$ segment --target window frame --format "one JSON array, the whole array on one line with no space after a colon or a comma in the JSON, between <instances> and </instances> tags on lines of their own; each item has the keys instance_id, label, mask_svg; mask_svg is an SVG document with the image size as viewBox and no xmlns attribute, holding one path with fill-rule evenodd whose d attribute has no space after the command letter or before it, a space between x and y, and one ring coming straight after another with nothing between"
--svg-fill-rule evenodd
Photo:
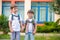
<instances>
[{"instance_id":1,"label":"window frame","mask_svg":"<svg viewBox=\"0 0 60 40\"><path fill-rule=\"evenodd\" d=\"M38 6L31 5L31 9L37 7L38 8L38 15L37 15L37 18L38 20L37 20L37 23L44 23L44 21L43 22L40 22L40 18L39 17L40 17L40 9L41 7L45 7L46 8L46 22L49 22L49 20L48 20L49 18L48 18L50 16L48 15L49 13L48 12L49 11L48 8L50 7L48 2L46 2L46 6L41 6L39 5L40 4L40 2L37 2L38 3ZM54 19L51 19L50 23L52 21L54 21ZM54 14L53 14L53 17L54 17ZM33 1L32 3L34 3ZM36 3L36 2L35 3Z\"/></svg>"}]
</instances>

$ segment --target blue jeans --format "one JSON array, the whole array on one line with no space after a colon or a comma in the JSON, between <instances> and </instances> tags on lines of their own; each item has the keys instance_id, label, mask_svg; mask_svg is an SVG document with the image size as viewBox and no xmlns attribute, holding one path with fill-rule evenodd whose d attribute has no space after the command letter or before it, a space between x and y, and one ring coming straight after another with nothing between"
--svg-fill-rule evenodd
<instances>
[{"instance_id":1,"label":"blue jeans","mask_svg":"<svg viewBox=\"0 0 60 40\"><path fill-rule=\"evenodd\" d=\"M20 32L18 31L14 32L12 32L11 35L11 40L20 40Z\"/></svg>"},{"instance_id":2,"label":"blue jeans","mask_svg":"<svg viewBox=\"0 0 60 40\"><path fill-rule=\"evenodd\" d=\"M29 32L25 34L25 40L34 40L34 36L33 33Z\"/></svg>"}]
</instances>

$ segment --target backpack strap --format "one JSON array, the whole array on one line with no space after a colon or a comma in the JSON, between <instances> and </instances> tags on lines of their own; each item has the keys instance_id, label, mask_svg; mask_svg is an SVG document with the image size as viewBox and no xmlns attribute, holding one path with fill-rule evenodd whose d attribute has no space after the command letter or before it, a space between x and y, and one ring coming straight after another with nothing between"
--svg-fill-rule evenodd
<instances>
[{"instance_id":1,"label":"backpack strap","mask_svg":"<svg viewBox=\"0 0 60 40\"><path fill-rule=\"evenodd\" d=\"M20 22L20 15L18 15L18 19Z\"/></svg>"},{"instance_id":2,"label":"backpack strap","mask_svg":"<svg viewBox=\"0 0 60 40\"><path fill-rule=\"evenodd\" d=\"M32 23L35 29L35 21L33 20L32 19Z\"/></svg>"},{"instance_id":3,"label":"backpack strap","mask_svg":"<svg viewBox=\"0 0 60 40\"><path fill-rule=\"evenodd\" d=\"M18 19L20 24L20 15L18 13Z\"/></svg>"},{"instance_id":4,"label":"backpack strap","mask_svg":"<svg viewBox=\"0 0 60 40\"><path fill-rule=\"evenodd\" d=\"M10 15L12 15L11 20L13 20L13 14Z\"/></svg>"},{"instance_id":5,"label":"backpack strap","mask_svg":"<svg viewBox=\"0 0 60 40\"><path fill-rule=\"evenodd\" d=\"M25 24L25 28L28 22L28 20L26 20Z\"/></svg>"}]
</instances>

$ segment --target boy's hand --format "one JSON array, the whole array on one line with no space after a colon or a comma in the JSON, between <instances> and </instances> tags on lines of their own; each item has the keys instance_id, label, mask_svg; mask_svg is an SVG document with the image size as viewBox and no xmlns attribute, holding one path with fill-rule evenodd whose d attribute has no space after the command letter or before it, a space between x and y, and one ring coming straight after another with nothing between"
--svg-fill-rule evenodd
<instances>
[{"instance_id":1,"label":"boy's hand","mask_svg":"<svg viewBox=\"0 0 60 40\"><path fill-rule=\"evenodd\" d=\"M37 32L33 31L33 35L34 34Z\"/></svg>"},{"instance_id":2,"label":"boy's hand","mask_svg":"<svg viewBox=\"0 0 60 40\"><path fill-rule=\"evenodd\" d=\"M22 28L21 31L22 33L24 30L24 28Z\"/></svg>"},{"instance_id":3,"label":"boy's hand","mask_svg":"<svg viewBox=\"0 0 60 40\"><path fill-rule=\"evenodd\" d=\"M22 26L21 31L22 33L24 30L24 26Z\"/></svg>"},{"instance_id":4,"label":"boy's hand","mask_svg":"<svg viewBox=\"0 0 60 40\"><path fill-rule=\"evenodd\" d=\"M20 32L23 32L23 29L21 29Z\"/></svg>"},{"instance_id":5,"label":"boy's hand","mask_svg":"<svg viewBox=\"0 0 60 40\"><path fill-rule=\"evenodd\" d=\"M10 28L10 32L14 32L13 29Z\"/></svg>"}]
</instances>

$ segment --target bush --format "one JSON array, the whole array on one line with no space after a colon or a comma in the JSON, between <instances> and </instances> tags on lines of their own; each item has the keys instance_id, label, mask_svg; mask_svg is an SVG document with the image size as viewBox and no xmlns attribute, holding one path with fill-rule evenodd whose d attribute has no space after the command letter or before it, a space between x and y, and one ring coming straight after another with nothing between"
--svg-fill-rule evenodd
<instances>
[{"instance_id":1,"label":"bush","mask_svg":"<svg viewBox=\"0 0 60 40\"><path fill-rule=\"evenodd\" d=\"M59 22L44 22L45 25L43 26L39 26L37 27L37 31L38 33L42 32L45 33L56 32L60 32L60 25L56 24Z\"/></svg>"},{"instance_id":2,"label":"bush","mask_svg":"<svg viewBox=\"0 0 60 40\"><path fill-rule=\"evenodd\" d=\"M6 16L2 15L0 17L0 30L3 31L4 34L7 34L8 32L8 18Z\"/></svg>"}]
</instances>

